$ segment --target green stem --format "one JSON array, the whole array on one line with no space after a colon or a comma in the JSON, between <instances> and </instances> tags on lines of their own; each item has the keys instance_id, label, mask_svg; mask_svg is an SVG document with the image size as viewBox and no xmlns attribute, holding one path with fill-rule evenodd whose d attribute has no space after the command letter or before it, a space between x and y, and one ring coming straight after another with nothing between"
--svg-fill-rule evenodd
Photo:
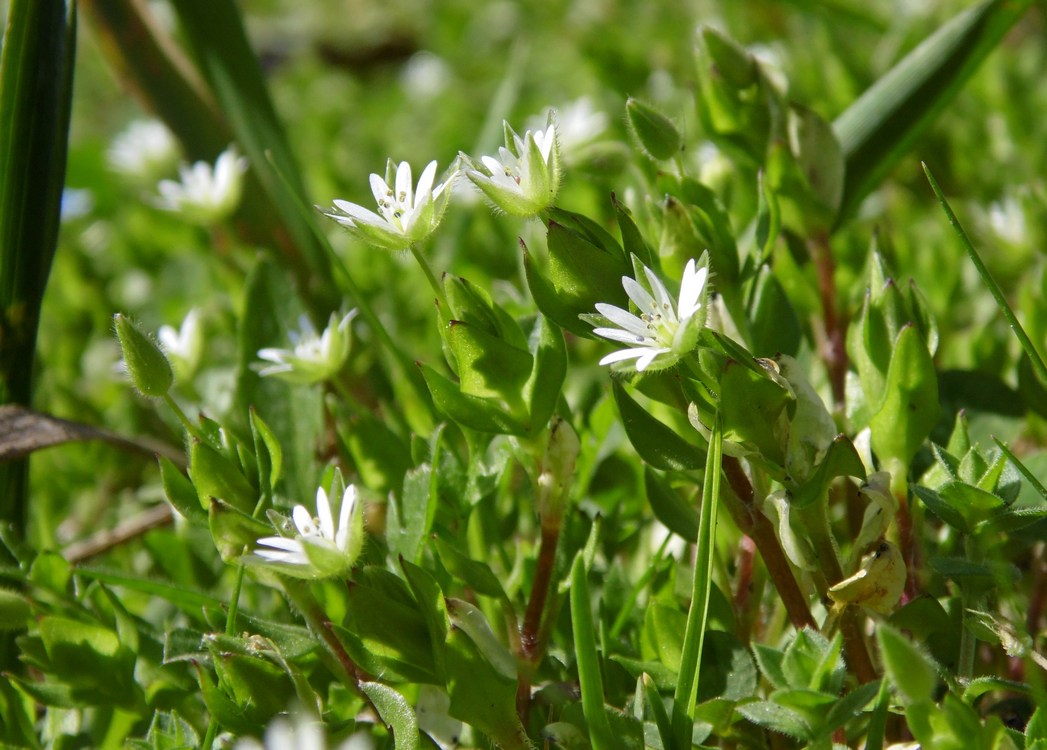
<instances>
[{"instance_id":1,"label":"green stem","mask_svg":"<svg viewBox=\"0 0 1047 750\"><path fill-rule=\"evenodd\" d=\"M973 677L976 652L978 639L967 625L962 624L957 669L957 677L961 680L968 680ZM961 602L962 616L966 615L967 611L973 609L980 609L981 595L971 591L971 585L968 581L961 587ZM975 537L967 535L964 539L966 550L966 557L971 563L980 564L984 557L981 546Z\"/></svg>"},{"instance_id":2,"label":"green stem","mask_svg":"<svg viewBox=\"0 0 1047 750\"><path fill-rule=\"evenodd\" d=\"M237 573L232 592L225 631L226 635L235 635L236 629L236 622L238 614L238 605L245 573L245 566L241 565L237 568Z\"/></svg>"},{"instance_id":3,"label":"green stem","mask_svg":"<svg viewBox=\"0 0 1047 750\"><path fill-rule=\"evenodd\" d=\"M308 588L297 583L284 582L282 588L287 597L303 616L308 626L322 642L341 670L339 678L346 686L359 693L360 674L357 667L332 629L326 615L308 591Z\"/></svg>"},{"instance_id":4,"label":"green stem","mask_svg":"<svg viewBox=\"0 0 1047 750\"><path fill-rule=\"evenodd\" d=\"M213 747L215 739L216 739L219 727L217 720L212 717L209 722L204 739L200 746L205 750L211 750Z\"/></svg>"},{"instance_id":5,"label":"green stem","mask_svg":"<svg viewBox=\"0 0 1047 750\"><path fill-rule=\"evenodd\" d=\"M207 442L204 436L200 431L199 428L194 424L168 393L163 396L164 402L174 413L182 425L191 436L203 442Z\"/></svg>"},{"instance_id":6,"label":"green stem","mask_svg":"<svg viewBox=\"0 0 1047 750\"><path fill-rule=\"evenodd\" d=\"M443 317L451 314L444 292L431 267L425 256L419 248L417 243L413 243L409 249L421 267L432 289L435 294Z\"/></svg>"}]
</instances>

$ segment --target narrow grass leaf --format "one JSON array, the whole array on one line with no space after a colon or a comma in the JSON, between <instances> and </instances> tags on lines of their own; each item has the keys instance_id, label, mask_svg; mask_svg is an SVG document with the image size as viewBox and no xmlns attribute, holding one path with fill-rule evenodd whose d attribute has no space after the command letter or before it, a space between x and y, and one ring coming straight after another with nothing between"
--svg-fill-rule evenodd
<instances>
[{"instance_id":1,"label":"narrow grass leaf","mask_svg":"<svg viewBox=\"0 0 1047 750\"><path fill-rule=\"evenodd\" d=\"M696 551L691 605L689 610L673 711L673 730L680 747L686 747L691 736L700 674L700 663L708 617L717 513L719 500L722 452L723 426L721 414L717 410L712 427L705 469Z\"/></svg>"},{"instance_id":2,"label":"narrow grass leaf","mask_svg":"<svg viewBox=\"0 0 1047 750\"><path fill-rule=\"evenodd\" d=\"M615 750L618 746L614 739L604 708L604 696L602 678L595 638L595 628L592 615L586 569L583 558L580 554L575 559L571 572L570 609L584 716L589 727L592 750Z\"/></svg>"},{"instance_id":3,"label":"narrow grass leaf","mask_svg":"<svg viewBox=\"0 0 1047 750\"><path fill-rule=\"evenodd\" d=\"M837 216L837 227L853 213L861 202L893 168L934 118L950 101L1007 32L1031 5L1032 0L987 0L960 13L932 34L876 82L833 122L833 127L846 159L844 194Z\"/></svg>"},{"instance_id":4,"label":"narrow grass leaf","mask_svg":"<svg viewBox=\"0 0 1047 750\"><path fill-rule=\"evenodd\" d=\"M923 168L929 182L950 223L956 232L962 244L984 283L990 292L1029 359L1035 373L1041 384L1047 386L1047 365L1017 318L998 284L995 281L957 218L939 185L927 165L922 163Z\"/></svg>"}]
</instances>

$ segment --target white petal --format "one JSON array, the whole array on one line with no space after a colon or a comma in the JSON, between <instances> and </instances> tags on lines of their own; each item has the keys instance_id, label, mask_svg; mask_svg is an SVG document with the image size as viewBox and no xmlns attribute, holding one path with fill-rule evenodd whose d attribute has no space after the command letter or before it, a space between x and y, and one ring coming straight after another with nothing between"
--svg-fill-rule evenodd
<instances>
[{"instance_id":1,"label":"white petal","mask_svg":"<svg viewBox=\"0 0 1047 750\"><path fill-rule=\"evenodd\" d=\"M688 263L685 269L680 291L680 297L678 305L678 313L681 320L691 317L700 307L700 300L708 274L708 269L704 266L699 269L695 270L695 262L692 258Z\"/></svg>"},{"instance_id":2,"label":"white petal","mask_svg":"<svg viewBox=\"0 0 1047 750\"><path fill-rule=\"evenodd\" d=\"M646 356L652 352L656 354L664 350L653 350L649 347L644 347L640 348L624 349L607 355L599 361L599 365L606 365L621 361L640 358Z\"/></svg>"},{"instance_id":3,"label":"white petal","mask_svg":"<svg viewBox=\"0 0 1047 750\"><path fill-rule=\"evenodd\" d=\"M352 515L357 499L357 492L354 485L349 485L344 492L342 499L339 518L339 523L335 539L335 544L339 550L345 551L348 545Z\"/></svg>"},{"instance_id":4,"label":"white petal","mask_svg":"<svg viewBox=\"0 0 1047 750\"><path fill-rule=\"evenodd\" d=\"M674 302L667 289L658 277L651 269L644 267L645 274L650 284L658 305L658 311L664 316L675 321Z\"/></svg>"},{"instance_id":5,"label":"white petal","mask_svg":"<svg viewBox=\"0 0 1047 750\"><path fill-rule=\"evenodd\" d=\"M302 543L296 539L291 539L275 536L277 537L267 537L258 539L257 544L291 552L297 551L302 552ZM269 551L262 550L260 553Z\"/></svg>"},{"instance_id":6,"label":"white petal","mask_svg":"<svg viewBox=\"0 0 1047 750\"><path fill-rule=\"evenodd\" d=\"M623 277L622 281L623 287L631 300L635 303L642 312L650 314L659 312L657 304L654 298L644 287L635 280L629 277Z\"/></svg>"},{"instance_id":7,"label":"white petal","mask_svg":"<svg viewBox=\"0 0 1047 750\"><path fill-rule=\"evenodd\" d=\"M638 360L635 366L638 373L646 370L659 355L670 352L670 349L652 350L646 355L638 359Z\"/></svg>"},{"instance_id":8,"label":"white petal","mask_svg":"<svg viewBox=\"0 0 1047 750\"><path fill-rule=\"evenodd\" d=\"M433 184L435 180L437 166L437 162L433 159L426 167L419 178L415 198L414 205L424 203L432 192Z\"/></svg>"},{"instance_id":9,"label":"white petal","mask_svg":"<svg viewBox=\"0 0 1047 750\"><path fill-rule=\"evenodd\" d=\"M377 174L372 173L369 178L370 186L376 201L379 204L390 199L392 191L382 177Z\"/></svg>"},{"instance_id":10,"label":"white petal","mask_svg":"<svg viewBox=\"0 0 1047 750\"><path fill-rule=\"evenodd\" d=\"M600 313L610 321L627 331L635 334L639 337L646 337L650 335L651 331L645 322L631 313L616 306L604 303L597 303L595 307Z\"/></svg>"},{"instance_id":11,"label":"white petal","mask_svg":"<svg viewBox=\"0 0 1047 750\"><path fill-rule=\"evenodd\" d=\"M400 163L397 169L395 180L395 198L396 202L407 206L413 205L413 192L411 166L405 161Z\"/></svg>"},{"instance_id":12,"label":"white petal","mask_svg":"<svg viewBox=\"0 0 1047 750\"><path fill-rule=\"evenodd\" d=\"M388 223L383 217L376 213L357 204L342 200L335 199L333 202L338 209L342 211L353 221L360 221L369 224L382 227L389 227ZM336 214L327 213L326 215L345 224L344 218Z\"/></svg>"},{"instance_id":13,"label":"white petal","mask_svg":"<svg viewBox=\"0 0 1047 750\"><path fill-rule=\"evenodd\" d=\"M610 340L630 344L635 344L650 345L654 344L654 339L643 336L639 336L631 332L619 329L611 328L595 328L592 332L596 335Z\"/></svg>"},{"instance_id":14,"label":"white petal","mask_svg":"<svg viewBox=\"0 0 1047 750\"><path fill-rule=\"evenodd\" d=\"M297 528L301 535L306 536L316 535L317 531L313 518L307 509L301 505L296 505L292 511L292 517Z\"/></svg>"},{"instance_id":15,"label":"white petal","mask_svg":"<svg viewBox=\"0 0 1047 750\"><path fill-rule=\"evenodd\" d=\"M319 523L320 532L323 537L333 540L335 536L334 524L329 501L326 493L322 488L318 488L316 498L317 516Z\"/></svg>"}]
</instances>

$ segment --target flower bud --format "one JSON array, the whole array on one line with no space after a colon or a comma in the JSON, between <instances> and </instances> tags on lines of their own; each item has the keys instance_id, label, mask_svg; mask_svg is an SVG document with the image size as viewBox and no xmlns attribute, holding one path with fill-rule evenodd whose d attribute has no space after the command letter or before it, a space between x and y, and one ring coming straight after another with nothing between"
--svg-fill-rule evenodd
<instances>
[{"instance_id":1,"label":"flower bud","mask_svg":"<svg viewBox=\"0 0 1047 750\"><path fill-rule=\"evenodd\" d=\"M678 155L682 147L682 138L680 132L668 117L653 107L636 99L631 98L626 101L626 113L630 131L643 152L653 160L668 160Z\"/></svg>"},{"instance_id":2,"label":"flower bud","mask_svg":"<svg viewBox=\"0 0 1047 750\"><path fill-rule=\"evenodd\" d=\"M115 329L122 349L124 361L133 384L142 394L151 397L164 397L173 385L173 372L170 364L157 342L143 332L127 317L119 313L114 316Z\"/></svg>"}]
</instances>

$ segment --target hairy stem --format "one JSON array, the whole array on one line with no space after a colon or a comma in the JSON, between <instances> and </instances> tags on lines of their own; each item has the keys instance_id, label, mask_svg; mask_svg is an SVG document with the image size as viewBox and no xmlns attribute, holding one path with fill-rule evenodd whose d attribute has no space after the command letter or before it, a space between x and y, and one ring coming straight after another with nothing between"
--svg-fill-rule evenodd
<instances>
[{"instance_id":1,"label":"hairy stem","mask_svg":"<svg viewBox=\"0 0 1047 750\"><path fill-rule=\"evenodd\" d=\"M782 599L791 622L796 628L817 627L808 605L807 598L801 590L770 522L755 506L753 488L739 461L735 457L723 456L723 469L731 490L722 494L725 505L742 532L752 537L762 556L772 582Z\"/></svg>"},{"instance_id":2,"label":"hairy stem","mask_svg":"<svg viewBox=\"0 0 1047 750\"><path fill-rule=\"evenodd\" d=\"M834 278L835 264L827 232L821 232L808 241L808 246L817 271L818 285L822 303L825 335L821 354L827 369L835 408L839 410L845 406L845 383L848 361L845 344L846 321L838 309L838 304Z\"/></svg>"}]
</instances>

